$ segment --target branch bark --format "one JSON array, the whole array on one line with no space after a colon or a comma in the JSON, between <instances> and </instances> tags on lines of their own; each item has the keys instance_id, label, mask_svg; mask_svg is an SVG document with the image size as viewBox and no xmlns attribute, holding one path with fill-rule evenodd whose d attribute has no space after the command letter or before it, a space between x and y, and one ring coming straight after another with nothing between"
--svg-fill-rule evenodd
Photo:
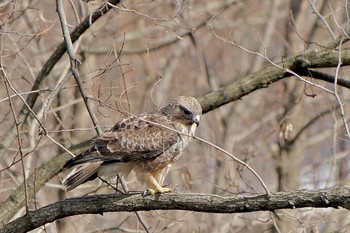
<instances>
[{"instance_id":1,"label":"branch bark","mask_svg":"<svg viewBox=\"0 0 350 233\"><path fill-rule=\"evenodd\" d=\"M246 95L258 89L266 88L271 84L286 77L290 77L292 75L286 71L290 70L302 76L310 75L309 68L322 68L337 67L339 60L339 52L335 49L324 49L322 50L311 50L303 54L283 60L283 61L277 64L285 69L281 69L275 66L269 66L260 71L251 74L240 80L236 81L217 90L203 96L198 99L203 109L204 113L208 112L221 106L241 98ZM341 54L341 65L346 66L350 65L350 49L342 49ZM349 88L348 83L341 81L342 86ZM324 80L317 76L315 78L316 79Z\"/></svg>"},{"instance_id":2,"label":"branch bark","mask_svg":"<svg viewBox=\"0 0 350 233\"><path fill-rule=\"evenodd\" d=\"M151 196L146 196L131 194L115 195L117 194L97 195L84 197L72 198L57 202L34 211L32 211L8 224L0 230L0 233L20 232L27 232L43 225L65 217L84 214L102 214L105 212L122 212L160 210L181 210L214 213L237 213L259 211L272 211L282 209L290 209L307 207L322 208L329 208L327 207L337 208L342 207L350 210L350 193L349 187L337 187L339 188L315 190L315 191L304 190L289 192L281 192L270 195L262 194L241 194L226 196L222 196L210 194L178 194L174 193Z\"/></svg>"}]
</instances>

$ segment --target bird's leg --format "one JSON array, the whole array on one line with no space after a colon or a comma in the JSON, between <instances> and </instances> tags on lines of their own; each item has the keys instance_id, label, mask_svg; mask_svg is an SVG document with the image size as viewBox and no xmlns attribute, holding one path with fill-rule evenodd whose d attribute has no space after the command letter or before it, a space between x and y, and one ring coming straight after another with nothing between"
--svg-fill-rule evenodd
<instances>
[{"instance_id":1,"label":"bird's leg","mask_svg":"<svg viewBox=\"0 0 350 233\"><path fill-rule=\"evenodd\" d=\"M116 190L118 190L119 180L119 176L117 174L116 179L116 185L115 186Z\"/></svg>"},{"instance_id":2,"label":"bird's leg","mask_svg":"<svg viewBox=\"0 0 350 233\"><path fill-rule=\"evenodd\" d=\"M117 181L119 181L124 191L123 195L124 194L128 194L129 192L129 190L123 177L124 176L122 176L118 174L117 175Z\"/></svg>"},{"instance_id":3,"label":"bird's leg","mask_svg":"<svg viewBox=\"0 0 350 233\"><path fill-rule=\"evenodd\" d=\"M167 165L161 172L157 172L154 176L154 177L158 183L158 185L159 183L162 187L165 179L165 178L170 170L171 166L171 164Z\"/></svg>"},{"instance_id":4,"label":"bird's leg","mask_svg":"<svg viewBox=\"0 0 350 233\"><path fill-rule=\"evenodd\" d=\"M115 187L116 189L116 193L126 194L127 193L124 189L124 191L118 189L119 183L121 183L122 185L121 178L119 175L120 174L117 174L116 179L116 183ZM123 189L123 184L122 187Z\"/></svg>"},{"instance_id":5,"label":"bird's leg","mask_svg":"<svg viewBox=\"0 0 350 233\"><path fill-rule=\"evenodd\" d=\"M163 189L171 189L172 192L175 188L176 188L177 184L173 185L172 188L169 188L169 185L163 185L165 178L170 170L171 166L171 164L170 164L167 166L160 172L155 173L153 176L160 186L162 186Z\"/></svg>"},{"instance_id":6,"label":"bird's leg","mask_svg":"<svg viewBox=\"0 0 350 233\"><path fill-rule=\"evenodd\" d=\"M159 173L154 174L153 176L157 183L158 183L161 187L164 181L164 178L162 177L164 177L162 173L159 172Z\"/></svg>"}]
</instances>

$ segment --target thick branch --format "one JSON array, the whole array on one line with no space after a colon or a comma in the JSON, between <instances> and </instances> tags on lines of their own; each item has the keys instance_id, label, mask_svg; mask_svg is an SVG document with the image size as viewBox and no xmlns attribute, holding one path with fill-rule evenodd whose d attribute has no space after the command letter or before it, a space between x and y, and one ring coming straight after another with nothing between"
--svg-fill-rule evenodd
<instances>
[{"instance_id":1,"label":"thick branch","mask_svg":"<svg viewBox=\"0 0 350 233\"><path fill-rule=\"evenodd\" d=\"M322 80L331 83L335 83L335 76L315 70L310 69L308 70L309 76L310 76L316 79ZM337 84L340 86L345 87L349 89L350 87L350 81L345 79L337 78Z\"/></svg>"},{"instance_id":2,"label":"thick branch","mask_svg":"<svg viewBox=\"0 0 350 233\"><path fill-rule=\"evenodd\" d=\"M308 68L318 68L337 67L339 60L339 52L336 50L331 50L326 49L322 50L313 50L309 51L304 54L283 60L280 64L277 64L285 69L281 69L275 66L269 66L262 70L255 73L251 74L240 80L236 81L213 92L209 93L204 96L199 98L199 102L201 103L204 113L210 111L230 102L234 101L258 89L266 88L271 84L283 78L291 76L292 75L285 70L287 69L291 70L300 75L308 75ZM342 49L341 56L342 66L346 66L350 65L350 49ZM313 77L316 79L319 77Z\"/></svg>"},{"instance_id":3,"label":"thick branch","mask_svg":"<svg viewBox=\"0 0 350 233\"><path fill-rule=\"evenodd\" d=\"M265 194L242 194L226 196L222 196L210 194L176 194L176 193L153 196L129 195L118 195L114 194L104 195L99 195L67 199L41 208L35 211L30 212L23 216L6 225L0 232L1 233L17 232L17 233L29 231L58 219L70 216L84 214L101 214L105 212L112 212L162 210L183 210L200 212L221 213L235 213L259 211L269 211L281 209L290 209L307 207L324 208L330 207L337 208L341 207L350 209L350 196L349 187L342 187L331 189L325 189L314 191L305 190L289 192L280 192L269 196Z\"/></svg>"}]
</instances>

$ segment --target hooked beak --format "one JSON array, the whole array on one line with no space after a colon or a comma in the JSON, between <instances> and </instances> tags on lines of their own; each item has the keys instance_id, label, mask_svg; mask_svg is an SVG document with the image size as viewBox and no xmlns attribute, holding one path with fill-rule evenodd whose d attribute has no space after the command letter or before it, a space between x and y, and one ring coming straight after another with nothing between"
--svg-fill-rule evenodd
<instances>
[{"instance_id":1,"label":"hooked beak","mask_svg":"<svg viewBox=\"0 0 350 233\"><path fill-rule=\"evenodd\" d=\"M198 128L200 121L200 116L198 115L193 115L192 120L197 126Z\"/></svg>"}]
</instances>

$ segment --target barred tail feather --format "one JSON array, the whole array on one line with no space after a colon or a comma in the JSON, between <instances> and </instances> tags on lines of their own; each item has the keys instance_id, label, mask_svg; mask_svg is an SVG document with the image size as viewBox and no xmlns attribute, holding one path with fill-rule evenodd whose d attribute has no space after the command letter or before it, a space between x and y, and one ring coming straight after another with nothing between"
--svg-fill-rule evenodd
<instances>
[{"instance_id":1,"label":"barred tail feather","mask_svg":"<svg viewBox=\"0 0 350 233\"><path fill-rule=\"evenodd\" d=\"M97 176L97 172L103 162L101 161L97 161L99 162L91 162L85 163L72 170L63 180L63 185L66 186L66 190L69 191L75 188L81 184L85 182L96 178Z\"/></svg>"}]
</instances>

